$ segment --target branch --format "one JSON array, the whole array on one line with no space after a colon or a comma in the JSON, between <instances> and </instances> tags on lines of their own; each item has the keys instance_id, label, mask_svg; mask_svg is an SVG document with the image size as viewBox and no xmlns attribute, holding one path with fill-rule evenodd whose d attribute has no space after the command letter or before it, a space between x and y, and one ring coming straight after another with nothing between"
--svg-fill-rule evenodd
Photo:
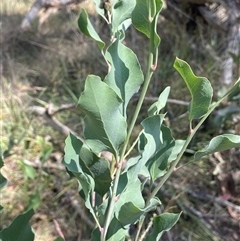
<instances>
[{"instance_id":1,"label":"branch","mask_svg":"<svg viewBox=\"0 0 240 241\"><path fill-rule=\"evenodd\" d=\"M66 136L70 133L72 133L73 134L83 142L85 142L84 139L79 136L71 129L57 120L54 116L58 112L73 108L77 105L75 104L69 104L61 105L60 107L56 108L54 108L52 104L50 104L46 107L34 106L30 106L27 110L29 113L40 116L44 117L44 118L48 123L48 124L61 133Z\"/></svg>"},{"instance_id":2,"label":"branch","mask_svg":"<svg viewBox=\"0 0 240 241\"><path fill-rule=\"evenodd\" d=\"M25 159L24 158L23 163L29 166L33 167L37 169L43 168L48 169L54 169L62 171L66 171L66 169L63 165L59 165L59 163L53 163L47 162L43 163L38 159L34 160L36 161L30 161Z\"/></svg>"},{"instance_id":3,"label":"branch","mask_svg":"<svg viewBox=\"0 0 240 241\"><path fill-rule=\"evenodd\" d=\"M230 27L229 26L228 39L228 45L226 51L225 49L226 55L225 59L222 63L223 73L223 79L222 81L226 86L230 86L232 83L234 78L233 77L233 72L235 63L234 62L233 57L228 53L231 53L237 56L239 55L240 35L240 25L239 21L232 21Z\"/></svg>"},{"instance_id":4,"label":"branch","mask_svg":"<svg viewBox=\"0 0 240 241\"><path fill-rule=\"evenodd\" d=\"M37 16L41 9L48 10L46 9L53 8L57 8L64 7L71 4L77 4L82 2L84 0L36 0L29 11L26 15L22 22L20 27L23 31L29 29L31 24Z\"/></svg>"}]
</instances>

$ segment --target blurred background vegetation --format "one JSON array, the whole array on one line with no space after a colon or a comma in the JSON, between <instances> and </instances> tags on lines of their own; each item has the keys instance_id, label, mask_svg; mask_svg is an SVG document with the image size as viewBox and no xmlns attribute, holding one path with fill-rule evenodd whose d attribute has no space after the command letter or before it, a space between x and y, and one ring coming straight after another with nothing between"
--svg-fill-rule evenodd
<instances>
[{"instance_id":1,"label":"blurred background vegetation","mask_svg":"<svg viewBox=\"0 0 240 241\"><path fill-rule=\"evenodd\" d=\"M82 7L86 8L99 33L105 40L109 39L107 25L96 15L91 1L85 1L79 4L56 9L46 16L46 11L41 11L29 28L23 31L20 27L22 21L33 4L31 0L3 0L1 4L1 44L2 48L1 65L1 143L4 159L3 175L8 179L8 183L1 193L1 204L4 208L1 214L0 230L8 226L15 217L29 207L34 207L36 212L31 222L36 234L36 241L52 241L56 237L63 233L67 241L88 241L90 236L90 231L94 224L77 193L78 186L75 180L70 179L61 163L66 135L63 129L56 129L56 123L69 128L82 137L82 115L75 106L84 86L84 82L88 74L94 74L104 77L107 72L107 68L94 42L84 37L77 28L77 20ZM186 240L213 241L217 240L232 241L240 239L240 149L235 149L213 155L197 163L191 163L191 157L195 150L204 146L209 138L220 133L229 133L240 134L240 94L238 91L211 116L190 145L181 166L171 179L167 182L159 195L163 203L162 210L183 212L181 219L174 229L165 234L162 240ZM226 34L197 18L191 23L192 18L181 19L178 12L171 11L171 15L164 14L160 16L158 29L161 40L159 52L159 64L151 84L139 121L146 116L146 109L166 86L171 85L171 99L167 105L168 121L176 138L185 138L188 132L186 103L191 98L182 80L172 67L176 56L187 61L197 75L206 76L213 84L215 101L227 87L222 84L222 68L220 61L226 47ZM147 50L146 39L131 28L127 31L126 44L136 52L144 70ZM234 61L233 82L239 75L239 55L231 54ZM137 94L132 100L129 115L136 104Z\"/></svg>"}]
</instances>

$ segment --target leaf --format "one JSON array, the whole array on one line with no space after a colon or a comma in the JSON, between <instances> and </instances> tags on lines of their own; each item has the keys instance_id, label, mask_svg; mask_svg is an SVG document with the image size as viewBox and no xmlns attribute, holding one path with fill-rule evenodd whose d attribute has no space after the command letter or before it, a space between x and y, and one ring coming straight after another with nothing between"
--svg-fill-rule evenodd
<instances>
[{"instance_id":1,"label":"leaf","mask_svg":"<svg viewBox=\"0 0 240 241\"><path fill-rule=\"evenodd\" d=\"M170 158L172 155L173 148L175 147L175 141L171 134L171 130L167 127L163 125L161 127L162 138L163 142L159 145L156 151L153 156L149 159L146 165L149 171L152 181L153 182L159 177L164 175L167 171L168 166L171 161L172 161ZM180 148L179 151L181 150Z\"/></svg>"},{"instance_id":2,"label":"leaf","mask_svg":"<svg viewBox=\"0 0 240 241\"><path fill-rule=\"evenodd\" d=\"M125 228L139 220L142 215L147 212L155 208L161 202L156 198L152 199L147 207L145 207L145 202L142 195L142 183L137 177L136 171L131 171L127 170L129 171L123 173L120 177L117 191L118 199L115 204L114 209L115 217L120 221L121 225Z\"/></svg>"},{"instance_id":3,"label":"leaf","mask_svg":"<svg viewBox=\"0 0 240 241\"><path fill-rule=\"evenodd\" d=\"M128 230L123 228L120 222L119 222L114 216L110 223L107 234L106 241L124 241L126 236L128 232ZM96 228L92 233L91 237L91 241L99 241L101 236L98 228Z\"/></svg>"},{"instance_id":4,"label":"leaf","mask_svg":"<svg viewBox=\"0 0 240 241\"><path fill-rule=\"evenodd\" d=\"M86 81L85 89L80 98L78 103L81 110L86 114L85 121L85 128L84 132L86 143L90 148L94 152L98 154L102 151L108 151L112 153L117 157L118 155L118 150L126 137L126 126L127 126L125 118L121 115L120 110L120 106L122 103L122 101L113 89L109 87L106 83L102 82L98 76L89 75Z\"/></svg>"},{"instance_id":5,"label":"leaf","mask_svg":"<svg viewBox=\"0 0 240 241\"><path fill-rule=\"evenodd\" d=\"M100 158L95 154L85 145L83 145L80 151L80 164L85 173L89 174L94 179L95 185L95 191L102 196L108 191L112 181L110 170L110 168L109 161Z\"/></svg>"},{"instance_id":6,"label":"leaf","mask_svg":"<svg viewBox=\"0 0 240 241\"><path fill-rule=\"evenodd\" d=\"M118 194L120 195L118 200L115 205L115 209L116 213L118 213L120 209L125 203L130 202L131 202L136 206L140 208L144 208L145 204L145 202L142 196L141 187L141 183L139 179L132 180L132 176L127 173L123 174L125 175L121 175L119 182L117 193L118 196Z\"/></svg>"},{"instance_id":7,"label":"leaf","mask_svg":"<svg viewBox=\"0 0 240 241\"><path fill-rule=\"evenodd\" d=\"M213 138L210 142L208 146L206 146L203 150L199 151L196 152L194 156L194 160L200 160L203 156L211 154L217 152L226 150L232 148L236 147L240 147L240 136L238 135L228 134L224 134Z\"/></svg>"},{"instance_id":8,"label":"leaf","mask_svg":"<svg viewBox=\"0 0 240 241\"><path fill-rule=\"evenodd\" d=\"M68 138L66 139L65 154L63 161L63 163L68 169L70 171L77 177L79 177L79 175L75 173L80 173L84 175L87 174L93 178L95 183L94 190L102 196L108 191L112 181L110 171L109 162L104 159L100 158L89 149L87 145L83 144L82 141L75 137L74 135L70 134ZM81 179L82 181L82 176Z\"/></svg>"},{"instance_id":9,"label":"leaf","mask_svg":"<svg viewBox=\"0 0 240 241\"><path fill-rule=\"evenodd\" d=\"M131 14L134 7L135 7L136 1L137 0L130 0L132 1L126 0L115 0L113 4L112 11L112 33L115 34L119 29L119 28L124 21L130 18L131 18Z\"/></svg>"},{"instance_id":10,"label":"leaf","mask_svg":"<svg viewBox=\"0 0 240 241\"><path fill-rule=\"evenodd\" d=\"M0 192L1 190L7 183L7 179L2 175L1 170L4 165L3 158L2 150L0 146ZM1 205L0 207L2 207Z\"/></svg>"},{"instance_id":11,"label":"leaf","mask_svg":"<svg viewBox=\"0 0 240 241\"><path fill-rule=\"evenodd\" d=\"M65 142L65 146L64 150L65 154L62 162L67 168L78 180L81 185L82 190L84 195L85 205L90 211L95 218L96 218L94 211L91 205L90 198L90 194L94 191L95 185L93 178L82 170L79 163L79 156L81 148L83 145L82 141L70 133L68 137L66 138Z\"/></svg>"},{"instance_id":12,"label":"leaf","mask_svg":"<svg viewBox=\"0 0 240 241\"><path fill-rule=\"evenodd\" d=\"M213 119L213 123L216 130L216 127L220 127L226 119L227 119L231 118L233 114L240 113L240 108L235 105L230 105L226 107L218 110L215 113L215 115Z\"/></svg>"},{"instance_id":13,"label":"leaf","mask_svg":"<svg viewBox=\"0 0 240 241\"><path fill-rule=\"evenodd\" d=\"M4 165L3 159L3 155L1 145L0 148L0 167L1 169Z\"/></svg>"},{"instance_id":14,"label":"leaf","mask_svg":"<svg viewBox=\"0 0 240 241\"><path fill-rule=\"evenodd\" d=\"M125 226L136 223L144 213L151 211L156 208L156 206L160 204L160 202L158 199L154 198L153 198L148 206L144 208L140 208L133 203L132 202L128 202L124 203L121 207L118 215L118 219L123 226Z\"/></svg>"},{"instance_id":15,"label":"leaf","mask_svg":"<svg viewBox=\"0 0 240 241\"><path fill-rule=\"evenodd\" d=\"M160 95L158 99L158 101L157 101L151 105L149 109L148 110L148 116L153 116L151 115L159 114L160 110L162 110L165 106L167 102L168 97L170 92L170 87L168 87L170 86L166 87Z\"/></svg>"},{"instance_id":16,"label":"leaf","mask_svg":"<svg viewBox=\"0 0 240 241\"><path fill-rule=\"evenodd\" d=\"M25 213L21 214L13 220L13 221L8 228L6 228L0 232L0 238L4 241L33 241L34 239L34 233L29 223L30 220L34 214L34 211L31 209Z\"/></svg>"},{"instance_id":17,"label":"leaf","mask_svg":"<svg viewBox=\"0 0 240 241\"><path fill-rule=\"evenodd\" d=\"M145 119L141 124L144 129L142 137L140 137L140 148L143 149L141 156L136 164L129 168L128 172L134 172L136 176L143 170L143 166L146 165L150 174L152 181L161 176L166 172L168 166L171 161L175 160L183 145L185 142L180 140L176 142L172 136L170 129L162 124L165 115L154 115Z\"/></svg>"},{"instance_id":18,"label":"leaf","mask_svg":"<svg viewBox=\"0 0 240 241\"><path fill-rule=\"evenodd\" d=\"M162 0L136 0L136 5L133 11L132 12L132 21L133 25L136 29L144 34L149 38L153 40L154 49L154 53L155 52L160 43L160 38L157 33L156 29L157 25L157 21L160 10L161 11L163 4Z\"/></svg>"},{"instance_id":19,"label":"leaf","mask_svg":"<svg viewBox=\"0 0 240 241\"><path fill-rule=\"evenodd\" d=\"M231 101L231 98L233 98L233 100L236 99L234 100L238 100L240 96L239 91L240 93L240 77L228 91L221 99L224 99L227 95ZM235 95L235 99L234 97Z\"/></svg>"},{"instance_id":20,"label":"leaf","mask_svg":"<svg viewBox=\"0 0 240 241\"><path fill-rule=\"evenodd\" d=\"M232 58L234 62L234 63L239 64L240 60L240 56L235 54L236 53L230 52L227 53L232 57Z\"/></svg>"},{"instance_id":21,"label":"leaf","mask_svg":"<svg viewBox=\"0 0 240 241\"><path fill-rule=\"evenodd\" d=\"M150 203L146 208L145 206L145 202L142 196L141 189L142 185L139 179L137 179L133 182L129 173L126 173L120 177L120 184L118 187L118 198L119 198L116 202L114 208L114 216L118 219L121 224L121 227L124 227L126 230L129 226L129 225L137 222L143 214L155 208L161 202L156 198L152 199Z\"/></svg>"},{"instance_id":22,"label":"leaf","mask_svg":"<svg viewBox=\"0 0 240 241\"><path fill-rule=\"evenodd\" d=\"M140 86L143 82L144 77L139 63L137 58L133 51L124 45L117 39L107 50L106 54L106 58L110 64L110 70L104 81L112 88L113 88L118 95L122 98L123 102L122 104L123 108L122 112L126 117L126 109L130 99L135 93L139 91Z\"/></svg>"},{"instance_id":23,"label":"leaf","mask_svg":"<svg viewBox=\"0 0 240 241\"><path fill-rule=\"evenodd\" d=\"M123 40L125 39L125 33L128 28L132 25L132 23L131 19L126 19L120 26L119 24L118 31L115 35L115 37L122 41Z\"/></svg>"},{"instance_id":24,"label":"leaf","mask_svg":"<svg viewBox=\"0 0 240 241\"><path fill-rule=\"evenodd\" d=\"M64 241L66 240L61 237L58 237L53 241Z\"/></svg>"},{"instance_id":25,"label":"leaf","mask_svg":"<svg viewBox=\"0 0 240 241\"><path fill-rule=\"evenodd\" d=\"M115 218L117 217L113 217L113 218L110 223L107 235L107 241L114 241L118 240L120 241L124 241L126 236L128 232L128 230L123 228L123 227L120 222Z\"/></svg>"},{"instance_id":26,"label":"leaf","mask_svg":"<svg viewBox=\"0 0 240 241\"><path fill-rule=\"evenodd\" d=\"M34 180L35 176L35 169L31 166L27 164L26 165L23 161L20 163L21 165L24 170L26 176L31 179Z\"/></svg>"},{"instance_id":27,"label":"leaf","mask_svg":"<svg viewBox=\"0 0 240 241\"><path fill-rule=\"evenodd\" d=\"M169 230L176 224L179 219L181 214L165 213L153 218L153 230L151 234L147 236L146 241L158 241L162 235L164 231L168 231Z\"/></svg>"},{"instance_id":28,"label":"leaf","mask_svg":"<svg viewBox=\"0 0 240 241\"><path fill-rule=\"evenodd\" d=\"M93 208L92 209L90 198L91 198L91 194L94 190L94 184L95 184L93 179L90 175L86 174L78 173L74 173L81 185L81 189L82 187L85 203L85 205L90 211L93 215L95 218L95 214Z\"/></svg>"},{"instance_id":29,"label":"leaf","mask_svg":"<svg viewBox=\"0 0 240 241\"><path fill-rule=\"evenodd\" d=\"M117 191L117 196L118 200L116 202L114 206L114 216L121 222L122 227L124 227L123 225L127 225L129 224L125 222L126 220L122 215L121 213L125 210L121 211L121 210L126 203L131 203L126 205L132 205L138 209L141 213L141 210L139 209L144 209L145 203L145 202L142 196L141 187L141 181L133 176L136 173L125 172L125 173L121 175L119 181ZM137 215L135 214L134 218L138 219L141 214ZM125 206L125 208L129 208L129 207L130 206ZM133 213L133 209L130 208L132 210L132 215ZM128 218L130 219L129 215ZM120 219L123 218L123 220Z\"/></svg>"},{"instance_id":30,"label":"leaf","mask_svg":"<svg viewBox=\"0 0 240 241\"><path fill-rule=\"evenodd\" d=\"M104 19L107 23L108 21L105 16L104 6L103 8L102 4L102 0L93 0L94 3L96 8L97 13L104 18Z\"/></svg>"},{"instance_id":31,"label":"leaf","mask_svg":"<svg viewBox=\"0 0 240 241\"><path fill-rule=\"evenodd\" d=\"M213 90L211 85L208 79L204 77L199 77L195 75L194 74L191 68L188 64L188 63L178 58L177 57L174 64L174 68L177 70L184 80L191 94L192 99L190 105L189 112L189 116L190 122L191 120L200 118L206 114L210 106L213 94Z\"/></svg>"},{"instance_id":32,"label":"leaf","mask_svg":"<svg viewBox=\"0 0 240 241\"><path fill-rule=\"evenodd\" d=\"M64 166L65 165L69 171L74 172L82 172L82 170L79 164L79 156L82 145L83 147L83 142L77 138L77 137L70 133L68 137L67 137L65 141L64 156L63 161L62 161Z\"/></svg>"},{"instance_id":33,"label":"leaf","mask_svg":"<svg viewBox=\"0 0 240 241\"><path fill-rule=\"evenodd\" d=\"M31 209L31 208L35 210L39 207L42 202L41 195L41 191L42 193L43 186L39 186L32 194L30 194L28 198L29 198L28 203L26 209Z\"/></svg>"},{"instance_id":34,"label":"leaf","mask_svg":"<svg viewBox=\"0 0 240 241\"><path fill-rule=\"evenodd\" d=\"M7 184L7 180L1 173L0 171L0 192L2 188Z\"/></svg>"},{"instance_id":35,"label":"leaf","mask_svg":"<svg viewBox=\"0 0 240 241\"><path fill-rule=\"evenodd\" d=\"M89 20L88 15L85 9L82 9L78 20L78 24L79 28L82 32L84 34L88 37L96 41L99 49L102 51L105 45L105 44L101 39L97 33Z\"/></svg>"},{"instance_id":36,"label":"leaf","mask_svg":"<svg viewBox=\"0 0 240 241\"><path fill-rule=\"evenodd\" d=\"M161 144L162 140L161 139L161 127L164 117L164 115L155 115L145 119L141 124L142 125L144 129L143 133L140 137L140 144L141 151L140 149L141 155L137 157L136 157L132 160L130 159L129 162L130 165L133 160L133 162L132 166L127 166L128 170L128 175L131 176L130 180L133 181L138 178L139 173L141 172L147 162L154 154L157 150Z\"/></svg>"},{"instance_id":37,"label":"leaf","mask_svg":"<svg viewBox=\"0 0 240 241\"><path fill-rule=\"evenodd\" d=\"M107 214L107 208L108 210L110 200L109 199L111 198L107 197L104 201L102 199L100 200L99 201L96 211L98 214L98 219L99 223L103 228Z\"/></svg>"}]
</instances>

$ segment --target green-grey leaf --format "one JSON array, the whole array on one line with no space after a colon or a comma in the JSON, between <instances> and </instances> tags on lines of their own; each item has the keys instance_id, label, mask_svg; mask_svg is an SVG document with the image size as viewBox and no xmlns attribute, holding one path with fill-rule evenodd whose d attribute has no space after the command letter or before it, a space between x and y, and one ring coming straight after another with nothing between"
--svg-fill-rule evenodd
<instances>
[{"instance_id":1,"label":"green-grey leaf","mask_svg":"<svg viewBox=\"0 0 240 241\"><path fill-rule=\"evenodd\" d=\"M110 223L107 234L106 241L124 241L127 234L127 229L124 229L119 221L118 221L114 216ZM91 241L99 241L101 236L99 229L100 228L96 228L92 233L91 237Z\"/></svg>"},{"instance_id":2,"label":"green-grey leaf","mask_svg":"<svg viewBox=\"0 0 240 241\"><path fill-rule=\"evenodd\" d=\"M82 9L82 11L78 20L78 25L80 29L83 33L84 34L88 37L96 41L99 49L102 51L105 45L105 44L101 39L97 33L89 20L87 12L86 13L85 9Z\"/></svg>"},{"instance_id":3,"label":"green-grey leaf","mask_svg":"<svg viewBox=\"0 0 240 241\"><path fill-rule=\"evenodd\" d=\"M116 33L119 28L119 27L125 20L130 18L131 16L132 11L136 3L136 0L130 0L132 1L126 0L114 0L112 8L112 30L113 34Z\"/></svg>"},{"instance_id":4,"label":"green-grey leaf","mask_svg":"<svg viewBox=\"0 0 240 241\"><path fill-rule=\"evenodd\" d=\"M236 147L240 147L240 135L226 134L224 134L213 138L210 142L208 146L206 146L203 150L199 151L196 152L194 156L194 160L200 160L203 156L211 154L217 152L226 150L232 148Z\"/></svg>"},{"instance_id":5,"label":"green-grey leaf","mask_svg":"<svg viewBox=\"0 0 240 241\"><path fill-rule=\"evenodd\" d=\"M7 180L0 172L0 190L7 184Z\"/></svg>"},{"instance_id":6,"label":"green-grey leaf","mask_svg":"<svg viewBox=\"0 0 240 241\"><path fill-rule=\"evenodd\" d=\"M95 216L95 214L91 204L91 194L94 190L94 183L95 185L93 178L89 175L85 173L86 174L78 173L74 173L79 182L80 182L82 190L83 190L84 198L85 202L85 206L89 209L93 216Z\"/></svg>"},{"instance_id":7,"label":"green-grey leaf","mask_svg":"<svg viewBox=\"0 0 240 241\"><path fill-rule=\"evenodd\" d=\"M76 177L81 185L84 195L85 204L95 218L95 214L90 201L90 195L92 191L94 191L95 186L94 179L88 174L83 171L80 165L80 159L79 161L80 155L80 151L83 145L83 142L76 137L70 133L68 137L66 138L65 142L65 146L64 150L65 154L63 160L63 165L65 165L70 172Z\"/></svg>"},{"instance_id":8,"label":"green-grey leaf","mask_svg":"<svg viewBox=\"0 0 240 241\"><path fill-rule=\"evenodd\" d=\"M115 158L118 154L118 150L125 139L126 135L126 120L120 112L120 108L122 101L115 91L105 83L97 76L89 75L86 81L85 89L80 98L78 103L81 110L86 114L85 121L85 128L84 133L87 145L89 146L92 151L98 154L102 151L109 151L115 155Z\"/></svg>"},{"instance_id":9,"label":"green-grey leaf","mask_svg":"<svg viewBox=\"0 0 240 241\"><path fill-rule=\"evenodd\" d=\"M66 240L61 237L58 237L53 241L64 241Z\"/></svg>"},{"instance_id":10,"label":"green-grey leaf","mask_svg":"<svg viewBox=\"0 0 240 241\"><path fill-rule=\"evenodd\" d=\"M146 163L154 154L161 145L162 141L161 132L161 127L164 117L164 115L155 115L145 119L141 124L145 130L140 138L140 145L142 149L143 150L140 150L141 154L142 155L133 159L132 159L136 164L129 167L128 172L129 177L131 177L130 180L134 181L142 170Z\"/></svg>"},{"instance_id":11,"label":"green-grey leaf","mask_svg":"<svg viewBox=\"0 0 240 241\"><path fill-rule=\"evenodd\" d=\"M190 122L191 120L200 118L206 114L210 106L213 94L213 90L211 85L208 79L204 77L199 77L194 74L191 68L188 64L188 63L178 58L177 57L174 64L174 68L177 70L184 80L191 94L192 99L191 100L189 111L189 116Z\"/></svg>"},{"instance_id":12,"label":"green-grey leaf","mask_svg":"<svg viewBox=\"0 0 240 241\"><path fill-rule=\"evenodd\" d=\"M89 149L87 145L83 144L82 141L75 137L75 136L71 134L67 137L66 142L65 151L65 155L63 159L63 163L68 169L70 171L77 177L81 184L86 185L86 189L85 193L87 194L92 188L101 195L104 195L108 190L110 186L112 181L110 173L110 169L108 161L100 158ZM95 184L92 185L92 180L93 179ZM90 181L89 176L93 177ZM88 189L88 185L92 186Z\"/></svg>"},{"instance_id":13,"label":"green-grey leaf","mask_svg":"<svg viewBox=\"0 0 240 241\"><path fill-rule=\"evenodd\" d=\"M116 202L115 207L116 212L118 212L123 205L128 202L131 202L136 206L140 208L144 208L145 204L145 202L142 196L141 187L141 183L139 179L135 179L133 182L130 175L127 176L128 173L126 173L120 177L118 189L117 194L120 194L119 200Z\"/></svg>"},{"instance_id":14,"label":"green-grey leaf","mask_svg":"<svg viewBox=\"0 0 240 241\"><path fill-rule=\"evenodd\" d=\"M105 16L105 14L103 6L101 8L102 2L102 0L93 0L94 4L95 4L97 13L104 18L106 22L108 22Z\"/></svg>"},{"instance_id":15,"label":"green-grey leaf","mask_svg":"<svg viewBox=\"0 0 240 241\"><path fill-rule=\"evenodd\" d=\"M231 105L230 105L222 109L217 110L216 113L215 117L213 118L213 122L215 129L216 129L221 126L223 122L227 119L232 118L230 117L234 114L240 113L240 107L237 106L233 104ZM240 95L240 92L239 93Z\"/></svg>"},{"instance_id":16,"label":"green-grey leaf","mask_svg":"<svg viewBox=\"0 0 240 241\"><path fill-rule=\"evenodd\" d=\"M161 129L163 143L159 144L157 149L153 156L149 159L146 165L148 168L152 181L153 182L159 177L164 175L167 171L169 164L172 160L170 160L170 157L172 157L172 152L175 146L175 141L171 134L171 130L167 127L163 125L162 124ZM179 152L182 149L178 149Z\"/></svg>"},{"instance_id":17,"label":"green-grey leaf","mask_svg":"<svg viewBox=\"0 0 240 241\"><path fill-rule=\"evenodd\" d=\"M157 114L161 111L160 110L164 108L167 102L168 97L170 92L170 87L168 87L170 86L166 87L160 95L158 99L158 101L157 101L151 105L149 109L148 110L148 116L153 116L151 115Z\"/></svg>"},{"instance_id":18,"label":"green-grey leaf","mask_svg":"<svg viewBox=\"0 0 240 241\"><path fill-rule=\"evenodd\" d=\"M123 173L120 177L117 193L118 196L119 194L119 198L118 200L115 204L114 211L114 215L120 222L123 227L127 229L130 224L137 222L143 214L153 209L158 205L160 204L160 201L156 198L152 199L150 203L146 208L145 206L145 202L142 196L142 184L138 178L135 178L135 173L133 172L128 172L130 171Z\"/></svg>"},{"instance_id":19,"label":"green-grey leaf","mask_svg":"<svg viewBox=\"0 0 240 241\"><path fill-rule=\"evenodd\" d=\"M143 82L144 77L139 63L137 58L133 51L124 45L117 39L108 49L106 53L106 58L109 62L110 66L110 71L104 80L110 87L114 89L117 94L121 97L123 101L122 106L123 104L123 109L122 114L123 112L125 116L127 105L130 99L133 95L135 93L139 90L140 86Z\"/></svg>"},{"instance_id":20,"label":"green-grey leaf","mask_svg":"<svg viewBox=\"0 0 240 241\"><path fill-rule=\"evenodd\" d=\"M10 226L6 228L0 232L0 238L4 241L33 241L34 239L34 233L29 223L30 220L34 214L34 211L31 209L25 213L21 214L14 219Z\"/></svg>"},{"instance_id":21,"label":"green-grey leaf","mask_svg":"<svg viewBox=\"0 0 240 241\"><path fill-rule=\"evenodd\" d=\"M27 177L33 180L34 180L35 176L35 169L31 166L27 164L26 165L23 161L21 164Z\"/></svg>"},{"instance_id":22,"label":"green-grey leaf","mask_svg":"<svg viewBox=\"0 0 240 241\"><path fill-rule=\"evenodd\" d=\"M118 219L123 226L125 226L136 223L143 214L148 212L156 208L156 206L160 204L160 201L157 199L155 198L151 200L149 205L148 206L144 208L140 208L133 203L132 202L128 202L124 203L121 207L118 215Z\"/></svg>"},{"instance_id":23,"label":"green-grey leaf","mask_svg":"<svg viewBox=\"0 0 240 241\"><path fill-rule=\"evenodd\" d=\"M117 34L114 36L122 41L125 37L125 33L128 28L132 25L132 23L131 19L126 19L121 25L119 25Z\"/></svg>"},{"instance_id":24,"label":"green-grey leaf","mask_svg":"<svg viewBox=\"0 0 240 241\"><path fill-rule=\"evenodd\" d=\"M160 10L161 11L163 4L162 0L136 0L136 5L133 11L132 12L132 22L135 28L139 31L146 35L148 38L152 38L154 49L153 51L155 52L160 43L160 38L157 33L156 29L157 25L157 21Z\"/></svg>"},{"instance_id":25,"label":"green-grey leaf","mask_svg":"<svg viewBox=\"0 0 240 241\"><path fill-rule=\"evenodd\" d=\"M7 183L7 179L2 175L1 170L1 169L4 165L2 151L1 146L0 149L0 192L1 190Z\"/></svg>"},{"instance_id":26,"label":"green-grey leaf","mask_svg":"<svg viewBox=\"0 0 240 241\"><path fill-rule=\"evenodd\" d=\"M184 141L179 140L175 141L171 134L170 129L162 124L165 115L154 115L147 118L141 123L144 128L144 132L140 138L140 145L142 150L141 157L139 157L136 165L128 166L128 173L135 172L135 177L143 170L143 166L146 165L150 174L152 181L161 176L167 171L168 166L171 161L175 160L181 149L184 143Z\"/></svg>"},{"instance_id":27,"label":"green-grey leaf","mask_svg":"<svg viewBox=\"0 0 240 241\"><path fill-rule=\"evenodd\" d=\"M107 235L107 241L114 241L118 240L120 241L124 241L127 234L127 229L124 229L120 222L115 218L117 217L113 217L113 218L110 223Z\"/></svg>"},{"instance_id":28,"label":"green-grey leaf","mask_svg":"<svg viewBox=\"0 0 240 241\"><path fill-rule=\"evenodd\" d=\"M64 150L65 154L63 160L63 165L65 165L69 171L74 172L82 172L82 170L79 164L79 156L82 145L83 147L83 142L76 137L72 134L70 133L68 137L66 138L65 142L65 146Z\"/></svg>"},{"instance_id":29,"label":"green-grey leaf","mask_svg":"<svg viewBox=\"0 0 240 241\"><path fill-rule=\"evenodd\" d=\"M104 159L100 158L89 149L87 145L83 145L80 151L80 164L84 172L92 176L95 182L95 191L102 196L108 191L111 184L112 180L110 172L110 168L109 161L108 161Z\"/></svg>"},{"instance_id":30,"label":"green-grey leaf","mask_svg":"<svg viewBox=\"0 0 240 241\"><path fill-rule=\"evenodd\" d=\"M0 167L1 169L4 165L3 159L3 155L1 145L0 148Z\"/></svg>"},{"instance_id":31,"label":"green-grey leaf","mask_svg":"<svg viewBox=\"0 0 240 241\"><path fill-rule=\"evenodd\" d=\"M151 234L147 236L146 241L158 241L162 235L164 231L168 231L169 230L176 224L179 219L181 214L165 213L153 218L153 230Z\"/></svg>"},{"instance_id":32,"label":"green-grey leaf","mask_svg":"<svg viewBox=\"0 0 240 241\"><path fill-rule=\"evenodd\" d=\"M145 202L142 196L141 183L139 179L138 178L134 178L134 173L126 172L120 176L119 183L117 191L117 194L119 198L114 207L114 215L117 219L122 218L124 219L122 221L125 226L129 223L125 223L124 218L121 213L125 211L121 211L121 210L126 203L132 203L130 204L125 208L130 208L134 214L134 212L135 208L131 209L132 206L133 206L140 210L137 212L141 212L140 208L141 209L144 209L145 203ZM135 212L135 216L136 218L136 214ZM132 205L131 207L128 206Z\"/></svg>"}]
</instances>

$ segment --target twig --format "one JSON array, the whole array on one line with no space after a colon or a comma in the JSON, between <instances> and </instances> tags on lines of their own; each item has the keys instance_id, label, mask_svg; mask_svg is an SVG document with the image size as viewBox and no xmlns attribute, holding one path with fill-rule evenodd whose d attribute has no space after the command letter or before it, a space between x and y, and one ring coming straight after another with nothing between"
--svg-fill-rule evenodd
<instances>
[{"instance_id":1,"label":"twig","mask_svg":"<svg viewBox=\"0 0 240 241\"><path fill-rule=\"evenodd\" d=\"M61 105L60 107L56 108L54 108L52 104L50 104L46 107L34 106L30 106L27 110L29 113L37 115L44 117L44 118L48 123L50 125L55 129L66 136L70 133L72 133L73 134L83 142L85 142L83 138L79 136L71 129L57 120L54 116L57 113L61 111L73 108L76 105L74 104L69 104Z\"/></svg>"},{"instance_id":2,"label":"twig","mask_svg":"<svg viewBox=\"0 0 240 241\"><path fill-rule=\"evenodd\" d=\"M168 99L167 102L169 103L181 105L188 106L189 104L189 102L185 101L183 101L175 99ZM157 101L158 99L158 97L145 97L145 100L148 101Z\"/></svg>"},{"instance_id":3,"label":"twig","mask_svg":"<svg viewBox=\"0 0 240 241\"><path fill-rule=\"evenodd\" d=\"M59 165L59 163L55 164L54 163L50 163L46 162L43 164L38 160L37 160L33 162L30 161L25 159L24 161L23 161L26 165L31 166L35 168L51 168L59 170L64 170L65 172L66 168L62 165Z\"/></svg>"},{"instance_id":4,"label":"twig","mask_svg":"<svg viewBox=\"0 0 240 241\"><path fill-rule=\"evenodd\" d=\"M65 238L62 231L60 226L56 219L53 219L53 221L55 225L57 232L60 236L60 238L61 236L64 240Z\"/></svg>"},{"instance_id":5,"label":"twig","mask_svg":"<svg viewBox=\"0 0 240 241\"><path fill-rule=\"evenodd\" d=\"M51 116L52 116L59 112L74 108L76 107L76 104L74 103L60 105L59 107L54 107L52 103L49 103L46 107L34 106L32 106L28 107L28 111L29 111L33 113L38 115L42 115L46 113Z\"/></svg>"},{"instance_id":6,"label":"twig","mask_svg":"<svg viewBox=\"0 0 240 241\"><path fill-rule=\"evenodd\" d=\"M151 218L150 223L149 221L148 225L146 229L142 234L139 240L140 241L142 241L144 239L151 228L153 224L153 218Z\"/></svg>"},{"instance_id":7,"label":"twig","mask_svg":"<svg viewBox=\"0 0 240 241\"><path fill-rule=\"evenodd\" d=\"M69 198L70 198L71 205L76 211L76 212L87 225L92 229L96 226L95 225L88 217L88 215L85 215L85 213L81 208L78 201L74 198L75 197L69 194Z\"/></svg>"},{"instance_id":8,"label":"twig","mask_svg":"<svg viewBox=\"0 0 240 241\"><path fill-rule=\"evenodd\" d=\"M53 115L59 112L71 109L76 107L76 104L75 103L72 103L68 104L64 104L56 108L52 109L53 113L52 112Z\"/></svg>"}]
</instances>

